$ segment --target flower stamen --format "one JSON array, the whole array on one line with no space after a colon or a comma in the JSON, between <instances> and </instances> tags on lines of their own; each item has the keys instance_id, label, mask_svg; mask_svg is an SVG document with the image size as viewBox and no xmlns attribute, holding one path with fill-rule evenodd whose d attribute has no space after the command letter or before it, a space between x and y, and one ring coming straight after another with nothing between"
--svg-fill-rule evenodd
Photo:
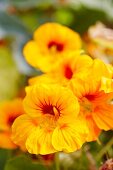
<instances>
[{"instance_id":1,"label":"flower stamen","mask_svg":"<svg viewBox=\"0 0 113 170\"><path fill-rule=\"evenodd\" d=\"M64 46L63 45L62 43L54 42L56 41L51 41L50 43L49 41L48 48L50 49L54 49L52 48L57 49L55 50L60 52L63 51Z\"/></svg>"}]
</instances>

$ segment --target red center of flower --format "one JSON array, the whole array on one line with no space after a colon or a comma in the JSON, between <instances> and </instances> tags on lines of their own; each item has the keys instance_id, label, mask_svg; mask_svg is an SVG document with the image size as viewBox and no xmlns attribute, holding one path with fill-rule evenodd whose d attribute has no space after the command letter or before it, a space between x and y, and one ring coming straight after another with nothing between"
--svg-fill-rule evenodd
<instances>
[{"instance_id":1,"label":"red center of flower","mask_svg":"<svg viewBox=\"0 0 113 170\"><path fill-rule=\"evenodd\" d=\"M95 98L95 96L93 95L86 95L85 97L90 101L94 100Z\"/></svg>"},{"instance_id":2,"label":"red center of flower","mask_svg":"<svg viewBox=\"0 0 113 170\"><path fill-rule=\"evenodd\" d=\"M71 79L73 75L72 69L68 66L66 66L65 69L65 73L64 73L66 78L69 79Z\"/></svg>"},{"instance_id":3,"label":"red center of flower","mask_svg":"<svg viewBox=\"0 0 113 170\"><path fill-rule=\"evenodd\" d=\"M50 104L46 104L48 103L45 104L40 106L41 110L43 114L49 114L55 116L60 116L60 109L55 106L54 106Z\"/></svg>"},{"instance_id":4,"label":"red center of flower","mask_svg":"<svg viewBox=\"0 0 113 170\"><path fill-rule=\"evenodd\" d=\"M16 116L11 116L9 117L7 122L9 126L12 126L13 123L16 118Z\"/></svg>"},{"instance_id":5,"label":"red center of flower","mask_svg":"<svg viewBox=\"0 0 113 170\"><path fill-rule=\"evenodd\" d=\"M57 51L61 52L62 50L63 52L64 45L62 43L54 42L56 41L51 41L50 43L49 41L48 48L51 49L53 47L55 47Z\"/></svg>"},{"instance_id":6,"label":"red center of flower","mask_svg":"<svg viewBox=\"0 0 113 170\"><path fill-rule=\"evenodd\" d=\"M54 115L53 106L51 105L44 105L42 109L44 115L45 114L49 114Z\"/></svg>"}]
</instances>

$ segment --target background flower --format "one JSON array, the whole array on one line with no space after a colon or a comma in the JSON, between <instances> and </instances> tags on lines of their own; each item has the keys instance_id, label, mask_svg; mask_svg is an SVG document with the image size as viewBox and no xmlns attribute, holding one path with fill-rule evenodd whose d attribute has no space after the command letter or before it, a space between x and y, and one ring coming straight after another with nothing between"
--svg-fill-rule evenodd
<instances>
[{"instance_id":1,"label":"background flower","mask_svg":"<svg viewBox=\"0 0 113 170\"><path fill-rule=\"evenodd\" d=\"M0 147L3 148L8 148L12 149L18 147L12 142L11 137L11 127L15 119L19 116L24 113L24 111L22 103L22 99L18 98L15 99L10 101L1 102L0 105Z\"/></svg>"},{"instance_id":2,"label":"background flower","mask_svg":"<svg viewBox=\"0 0 113 170\"><path fill-rule=\"evenodd\" d=\"M25 57L29 64L40 69L42 71L47 72L51 71L51 70L62 56L63 53L67 53L69 51L77 50L81 48L82 44L81 40L78 34L72 30L68 28L57 23L46 23L38 28L34 33L34 40L31 41L26 44L24 48L23 53Z\"/></svg>"}]
</instances>

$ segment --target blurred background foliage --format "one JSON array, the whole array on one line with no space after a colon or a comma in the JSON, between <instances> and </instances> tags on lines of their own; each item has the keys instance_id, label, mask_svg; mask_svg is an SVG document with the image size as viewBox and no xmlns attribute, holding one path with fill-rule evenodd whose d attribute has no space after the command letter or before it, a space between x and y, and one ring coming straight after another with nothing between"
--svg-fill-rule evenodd
<instances>
[{"instance_id":1,"label":"blurred background foliage","mask_svg":"<svg viewBox=\"0 0 113 170\"><path fill-rule=\"evenodd\" d=\"M17 96L21 95L22 89L25 85L27 81L27 77L38 74L40 72L34 69L27 64L23 57L22 52L23 45L31 38L34 31L38 26L46 22L57 22L67 26L71 28L80 33L81 37L86 33L89 27L94 24L98 21L100 21L109 27L113 29L113 0L0 0L0 74L0 101L7 100ZM62 170L97 170L103 161L109 157L113 157L113 145L112 130L107 133L103 132L100 137L100 141L84 145L83 149L75 153L65 156L61 153ZM38 169L42 170L46 169L41 165L37 165L32 161L28 161L30 157L26 154L21 156L13 157L14 151L0 149L0 170L18 170L29 169L35 170L38 166ZM51 168L55 169L53 163ZM18 162L21 165L18 168Z\"/></svg>"}]
</instances>

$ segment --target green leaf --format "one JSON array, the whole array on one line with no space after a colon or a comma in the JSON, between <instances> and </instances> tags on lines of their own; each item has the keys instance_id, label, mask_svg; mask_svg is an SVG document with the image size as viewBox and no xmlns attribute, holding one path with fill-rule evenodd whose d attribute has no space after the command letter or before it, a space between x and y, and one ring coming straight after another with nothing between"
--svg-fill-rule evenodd
<instances>
[{"instance_id":1,"label":"green leaf","mask_svg":"<svg viewBox=\"0 0 113 170\"><path fill-rule=\"evenodd\" d=\"M11 154L11 150L1 149L0 150L0 170L4 170L4 167L7 160L10 156Z\"/></svg>"},{"instance_id":2,"label":"green leaf","mask_svg":"<svg viewBox=\"0 0 113 170\"><path fill-rule=\"evenodd\" d=\"M75 17L72 12L69 8L66 8L62 7L64 8L59 8L59 10L56 10L53 16L54 16L55 21L67 26L71 25L74 21L75 19Z\"/></svg>"},{"instance_id":3,"label":"green leaf","mask_svg":"<svg viewBox=\"0 0 113 170\"><path fill-rule=\"evenodd\" d=\"M24 9L28 8L32 8L40 5L44 5L47 4L47 5L52 3L53 0L42 0L44 1L40 0L37 1L35 0L30 1L32 0L11 0L11 4L18 8L22 8L20 9L24 8Z\"/></svg>"},{"instance_id":4,"label":"green leaf","mask_svg":"<svg viewBox=\"0 0 113 170\"><path fill-rule=\"evenodd\" d=\"M0 28L2 32L3 30L3 34L12 35L17 35L15 36L22 34L22 36L30 36L28 31L27 29L20 19L16 16L10 14L10 16L7 12L1 11L0 12Z\"/></svg>"},{"instance_id":5,"label":"green leaf","mask_svg":"<svg viewBox=\"0 0 113 170\"><path fill-rule=\"evenodd\" d=\"M8 161L7 162L7 163L4 170L47 170L46 167L45 167L41 164L34 162L33 162L28 158L24 156L19 156L17 157L12 159Z\"/></svg>"},{"instance_id":6,"label":"green leaf","mask_svg":"<svg viewBox=\"0 0 113 170\"><path fill-rule=\"evenodd\" d=\"M12 57L11 53L9 49L5 47L1 48L0 49L0 74L1 72L0 81L0 100L4 100L9 99L15 96L18 90L18 86L20 79L20 75L12 58Z\"/></svg>"}]
</instances>

